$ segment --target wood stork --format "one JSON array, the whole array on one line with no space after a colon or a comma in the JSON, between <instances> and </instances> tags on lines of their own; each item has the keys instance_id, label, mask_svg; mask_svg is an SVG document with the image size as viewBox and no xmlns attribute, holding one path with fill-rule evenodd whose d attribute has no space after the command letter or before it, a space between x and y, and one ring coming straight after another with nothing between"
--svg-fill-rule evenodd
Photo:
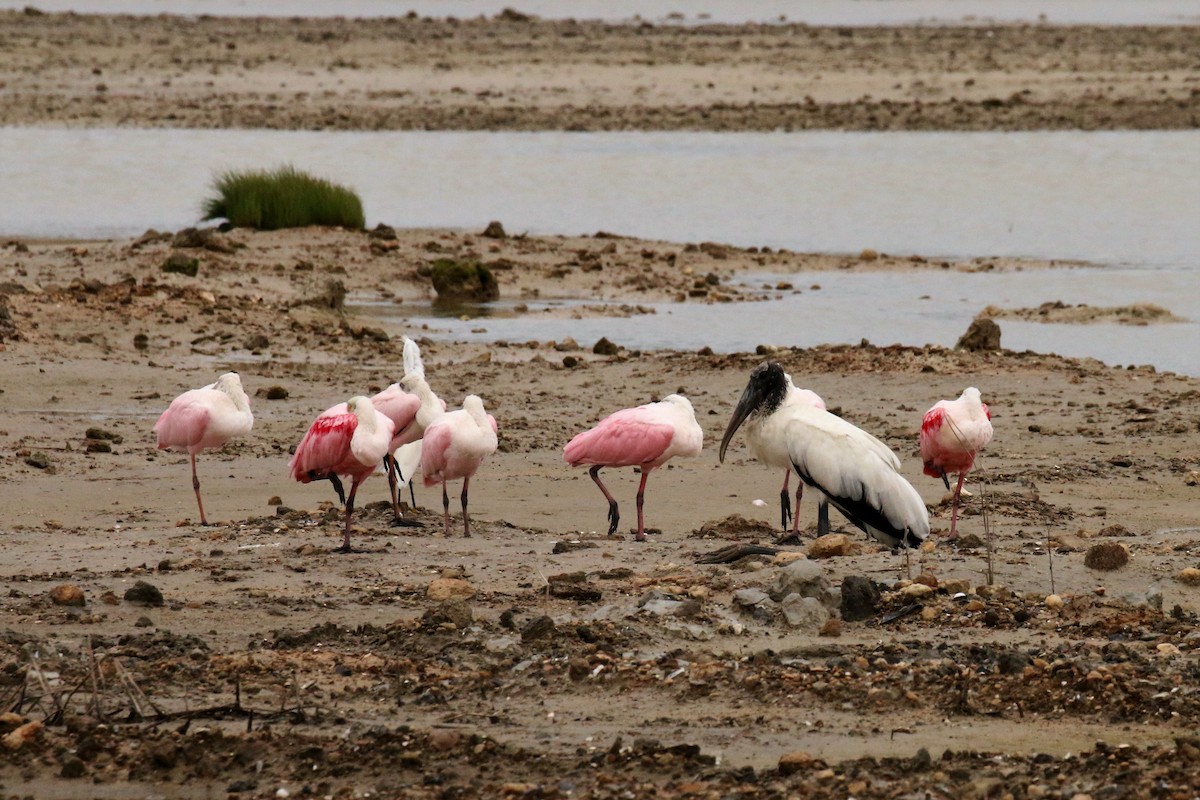
<instances>
[{"instance_id":1,"label":"wood stork","mask_svg":"<svg viewBox=\"0 0 1200 800\"><path fill-rule=\"evenodd\" d=\"M753 370L723 437L718 457L722 462L730 439L744 422L748 425L747 437L754 436L786 451L792 467L804 483L817 489L857 527L890 547L917 547L929 535L929 513L914 487L898 473L898 459L882 442L843 419L818 408L804 404L784 405L788 385L783 368L776 362L766 362Z\"/></svg>"}]
</instances>

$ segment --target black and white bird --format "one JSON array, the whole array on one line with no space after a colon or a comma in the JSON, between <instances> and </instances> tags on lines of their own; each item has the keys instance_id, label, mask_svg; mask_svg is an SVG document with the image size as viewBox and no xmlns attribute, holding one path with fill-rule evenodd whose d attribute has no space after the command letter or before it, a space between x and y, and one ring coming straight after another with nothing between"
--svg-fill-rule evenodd
<instances>
[{"instance_id":1,"label":"black and white bird","mask_svg":"<svg viewBox=\"0 0 1200 800\"><path fill-rule=\"evenodd\" d=\"M748 440L757 440L760 447L786 453L792 468L804 483L818 490L857 527L889 547L918 547L930 532L928 509L912 485L898 472L899 460L884 443L843 419L810 404L785 404L789 381L781 365L769 361L754 369L724 434L718 454L721 461L735 432L746 422Z\"/></svg>"}]
</instances>

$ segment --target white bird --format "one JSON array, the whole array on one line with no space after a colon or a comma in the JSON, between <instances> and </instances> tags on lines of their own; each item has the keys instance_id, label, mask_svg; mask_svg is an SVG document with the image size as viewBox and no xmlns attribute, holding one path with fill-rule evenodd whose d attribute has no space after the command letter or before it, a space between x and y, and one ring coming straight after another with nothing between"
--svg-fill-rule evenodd
<instances>
[{"instance_id":1,"label":"white bird","mask_svg":"<svg viewBox=\"0 0 1200 800\"><path fill-rule=\"evenodd\" d=\"M414 525L400 515L399 496L408 485L412 506L416 506L412 480L419 471L422 436L426 425L445 408L445 403L435 396L425 380L425 373L419 347L415 341L406 336L403 339L403 361L405 377L413 376L409 381L402 380L384 392L394 389L404 395L412 405L404 407L407 413L403 418L391 415L395 426L393 441L384 460L394 514L393 525ZM388 412L377 404L381 411Z\"/></svg>"},{"instance_id":2,"label":"white bird","mask_svg":"<svg viewBox=\"0 0 1200 800\"><path fill-rule=\"evenodd\" d=\"M791 521L791 535L797 538L799 531L799 518L798 514L803 492L804 483L800 480L797 484L794 515L790 500L789 486L792 467L786 447L781 446L782 440L776 437L762 435L762 428L757 426L747 430L746 439L748 449L757 460L774 469L784 469L785 476L780 496L782 524L785 531ZM818 394L808 389L800 389L795 386L790 375L785 373L787 389L782 405L806 405L825 410L827 405ZM827 534L829 530L828 501L822 494L818 501L818 536Z\"/></svg>"},{"instance_id":3,"label":"white bird","mask_svg":"<svg viewBox=\"0 0 1200 800\"><path fill-rule=\"evenodd\" d=\"M591 429L575 436L564 448L564 460L572 466L586 464L593 465L588 472L609 503L609 536L615 533L619 519L618 505L599 477L600 470L606 466L638 466L642 475L636 499L638 522L635 540L645 541L643 509L646 483L650 471L676 456L695 457L702 451L704 433L696 420L693 407L686 397L673 393L660 401L614 412Z\"/></svg>"},{"instance_id":4,"label":"white bird","mask_svg":"<svg viewBox=\"0 0 1200 800\"><path fill-rule=\"evenodd\" d=\"M201 388L187 391L175 398L160 416L154 427L158 448L185 451L190 455L193 486L198 505L201 524L208 525L201 498L200 484L196 471L196 454L204 449L221 447L231 438L248 434L254 424L248 396L244 391L238 373L230 372L220 375L214 383Z\"/></svg>"},{"instance_id":5,"label":"white bird","mask_svg":"<svg viewBox=\"0 0 1200 800\"><path fill-rule=\"evenodd\" d=\"M924 473L932 477L940 477L949 490L948 473L958 473L958 479L953 493L951 526L948 539L957 538L956 525L962 487L967 473L972 467L979 451L991 441L993 434L990 411L987 405L982 402L980 391L974 387L969 387L955 400L941 400L928 410L923 417L919 440Z\"/></svg>"},{"instance_id":6,"label":"white bird","mask_svg":"<svg viewBox=\"0 0 1200 800\"><path fill-rule=\"evenodd\" d=\"M722 439L719 456L722 462L731 437L749 419L747 434L776 442L771 446L786 450L791 465L803 482L821 491L854 525L888 546L917 547L929 534L929 513L915 488L897 472L898 459L882 442L846 421L819 408L801 404L785 405L787 377L779 364L771 361L754 369Z\"/></svg>"},{"instance_id":7,"label":"white bird","mask_svg":"<svg viewBox=\"0 0 1200 800\"><path fill-rule=\"evenodd\" d=\"M470 537L470 525L468 513L468 499L469 481L487 457L495 452L498 446L497 423L492 415L487 414L482 399L475 395L468 395L464 400L463 409L439 414L424 430L420 469L427 487L441 483L443 489L444 535L450 535L449 497L446 488L447 481L462 478L464 482L460 497L463 514L464 536Z\"/></svg>"}]
</instances>

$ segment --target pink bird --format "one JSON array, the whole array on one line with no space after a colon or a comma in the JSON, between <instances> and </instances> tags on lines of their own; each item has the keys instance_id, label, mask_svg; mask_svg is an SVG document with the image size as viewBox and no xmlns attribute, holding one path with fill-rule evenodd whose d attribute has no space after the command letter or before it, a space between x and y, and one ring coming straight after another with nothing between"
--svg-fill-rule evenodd
<instances>
[{"instance_id":1,"label":"pink bird","mask_svg":"<svg viewBox=\"0 0 1200 800\"><path fill-rule=\"evenodd\" d=\"M205 449L221 447L231 438L248 434L254 425L248 397L243 389L238 373L230 372L220 375L216 382L202 388L187 391L175 398L161 415L155 425L158 449L169 449L189 452L191 462L192 480L202 525L208 525L201 498L200 484L196 471L196 454Z\"/></svg>"},{"instance_id":2,"label":"pink bird","mask_svg":"<svg viewBox=\"0 0 1200 800\"><path fill-rule=\"evenodd\" d=\"M464 482L460 498L463 513L464 537L470 537L470 525L468 513L468 492L470 479L488 456L495 452L498 446L497 423L493 416L486 413L483 401L477 395L468 395L464 400L462 409L437 416L424 431L420 467L427 488L441 482L443 490L444 535L450 536L449 498L445 484L450 480L462 478Z\"/></svg>"},{"instance_id":3,"label":"pink bird","mask_svg":"<svg viewBox=\"0 0 1200 800\"><path fill-rule=\"evenodd\" d=\"M948 473L958 473L958 480L953 494L951 527L949 537L952 541L957 536L956 525L962 487L967 473L972 467L979 451L991 441L993 433L989 408L982 402L979 390L969 386L957 400L940 400L924 415L920 433L920 451L926 476L940 477L949 490Z\"/></svg>"},{"instance_id":4,"label":"pink bird","mask_svg":"<svg viewBox=\"0 0 1200 800\"><path fill-rule=\"evenodd\" d=\"M323 412L312 424L298 445L289 462L292 478L302 483L329 478L341 495L340 475L350 476L352 482L349 494L345 500L345 525L343 543L338 552L353 552L350 544L351 522L354 500L359 485L374 472L387 452L393 432L391 419L378 411L367 397L356 396Z\"/></svg>"},{"instance_id":5,"label":"pink bird","mask_svg":"<svg viewBox=\"0 0 1200 800\"><path fill-rule=\"evenodd\" d=\"M402 434L414 424L422 402L417 395L407 392L398 384L392 384L370 398L372 405L392 422L394 432L383 460L388 480L393 512L393 526L405 526L412 527L421 526L418 522L406 519L402 516L398 500L397 485L397 467L391 453L405 443L401 439Z\"/></svg>"},{"instance_id":6,"label":"pink bird","mask_svg":"<svg viewBox=\"0 0 1200 800\"><path fill-rule=\"evenodd\" d=\"M643 508L645 488L650 471L676 456L695 457L702 451L703 432L696 420L693 408L688 398L672 393L661 401L615 412L591 429L575 436L564 448L564 460L572 466L591 464L589 474L609 503L609 536L616 532L619 520L619 506L598 476L602 467L640 467L641 479L636 499L638 518L636 541L645 541Z\"/></svg>"}]
</instances>

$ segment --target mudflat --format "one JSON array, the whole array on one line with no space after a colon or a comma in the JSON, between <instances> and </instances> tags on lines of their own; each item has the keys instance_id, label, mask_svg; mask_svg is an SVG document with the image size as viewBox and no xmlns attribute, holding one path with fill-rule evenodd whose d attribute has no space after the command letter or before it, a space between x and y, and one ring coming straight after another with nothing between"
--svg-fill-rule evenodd
<instances>
[{"instance_id":1,"label":"mudflat","mask_svg":"<svg viewBox=\"0 0 1200 800\"><path fill-rule=\"evenodd\" d=\"M643 351L625 340L458 343L377 309L433 302L430 265L442 257L489 264L504 300L587 299L558 314L620 316L630 327L656 303L734 303L748 313L786 288L744 279L764 270L807 286L827 270L1030 270L1050 265L983 258L951 264L915 256L809 254L621 237L485 236L480 230L154 232L121 241L7 241L0 250L0 530L5 588L0 611L0 781L9 796L606 798L1193 797L1200 756L1196 676L1200 541L1200 379L1036 352L863 345L790 346L787 330L765 331L757 352ZM522 19L345 21L48 15L0 14L0 113L7 124L406 128L878 128L1193 127L1195 29L632 27ZM365 482L354 517L355 553L337 554L343 512L328 484L290 481L288 454L322 409L400 379L403 336L420 344L430 385L453 408L474 392L498 420L500 447L471 482L472 538L459 536L459 486L449 486L452 535L444 536L440 487L415 487L414 527L394 527L383 477ZM751 369L769 358L894 450L929 509L934 533L921 550L893 554L834 514L834 538L816 542L812 491L800 503L801 540L779 544L781 475L752 461L739 434L722 464L715 450ZM650 542L633 542L635 470L604 472L623 513L617 536L607 536L606 504L585 471L562 463L562 445L612 411L675 393L689 396L705 435L704 452L651 473L644 505ZM152 426L173 396L238 371L257 417L252 434L197 457L209 526L199 525L187 456L157 451ZM957 547L944 540L951 510L941 481L922 475L916 440L923 411L972 384L982 390L997 432L970 477ZM163 271L168 261L195 267L195 276Z\"/></svg>"}]
</instances>

